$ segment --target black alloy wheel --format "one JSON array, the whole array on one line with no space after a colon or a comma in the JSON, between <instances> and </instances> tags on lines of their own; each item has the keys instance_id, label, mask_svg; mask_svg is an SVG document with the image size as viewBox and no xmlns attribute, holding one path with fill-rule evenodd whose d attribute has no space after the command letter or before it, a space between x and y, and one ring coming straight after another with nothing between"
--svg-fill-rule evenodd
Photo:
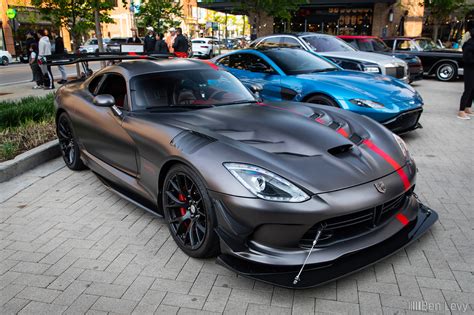
<instances>
[{"instance_id":1,"label":"black alloy wheel","mask_svg":"<svg viewBox=\"0 0 474 315\"><path fill-rule=\"evenodd\" d=\"M79 148L75 139L72 128L70 119L66 113L62 113L59 117L57 121L57 134L59 141L60 148L63 159L66 163L67 167L73 170L81 170L86 168L81 159L80 158L80 153Z\"/></svg>"},{"instance_id":2,"label":"black alloy wheel","mask_svg":"<svg viewBox=\"0 0 474 315\"><path fill-rule=\"evenodd\" d=\"M175 165L168 173L165 179L162 192L164 215L169 227L170 233L178 245L184 252L190 256L200 258L214 256L218 251L218 239L214 229L216 225L216 220L211 201L203 182L197 174L187 166L181 165Z\"/></svg>"},{"instance_id":3,"label":"black alloy wheel","mask_svg":"<svg viewBox=\"0 0 474 315\"><path fill-rule=\"evenodd\" d=\"M334 100L327 96L323 95L314 95L310 97L304 102L310 103L323 105L335 107L339 107L337 103Z\"/></svg>"}]
</instances>

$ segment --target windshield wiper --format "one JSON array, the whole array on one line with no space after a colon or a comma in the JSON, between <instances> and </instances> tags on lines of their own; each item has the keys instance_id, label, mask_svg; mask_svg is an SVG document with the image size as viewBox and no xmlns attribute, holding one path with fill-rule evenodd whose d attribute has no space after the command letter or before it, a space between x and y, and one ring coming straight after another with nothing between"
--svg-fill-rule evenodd
<instances>
[{"instance_id":1,"label":"windshield wiper","mask_svg":"<svg viewBox=\"0 0 474 315\"><path fill-rule=\"evenodd\" d=\"M210 108L215 106L216 105L206 104L191 104L187 105L179 105L159 106L154 106L146 107L145 110L154 110L161 109L168 110L174 108L183 108L187 109L192 108L190 109L196 108L194 109Z\"/></svg>"},{"instance_id":2,"label":"windshield wiper","mask_svg":"<svg viewBox=\"0 0 474 315\"><path fill-rule=\"evenodd\" d=\"M312 73L324 72L335 71L339 69L336 68L326 68L322 69L317 69L311 72Z\"/></svg>"},{"instance_id":3,"label":"windshield wiper","mask_svg":"<svg viewBox=\"0 0 474 315\"><path fill-rule=\"evenodd\" d=\"M255 100L246 100L248 101L243 100L242 101L238 101L226 103L217 104L217 106L233 105L244 104L253 103L257 103L257 101Z\"/></svg>"}]
</instances>

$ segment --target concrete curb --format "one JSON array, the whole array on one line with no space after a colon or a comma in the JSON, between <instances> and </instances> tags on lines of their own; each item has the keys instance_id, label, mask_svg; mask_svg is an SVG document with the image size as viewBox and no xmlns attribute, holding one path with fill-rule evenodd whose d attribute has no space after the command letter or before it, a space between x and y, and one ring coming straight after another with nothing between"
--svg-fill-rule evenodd
<instances>
[{"instance_id":1,"label":"concrete curb","mask_svg":"<svg viewBox=\"0 0 474 315\"><path fill-rule=\"evenodd\" d=\"M53 140L21 154L15 157L14 159L3 162L0 163L0 183L7 181L14 177L19 175L43 163L59 156L60 154L59 144L58 140Z\"/></svg>"}]
</instances>

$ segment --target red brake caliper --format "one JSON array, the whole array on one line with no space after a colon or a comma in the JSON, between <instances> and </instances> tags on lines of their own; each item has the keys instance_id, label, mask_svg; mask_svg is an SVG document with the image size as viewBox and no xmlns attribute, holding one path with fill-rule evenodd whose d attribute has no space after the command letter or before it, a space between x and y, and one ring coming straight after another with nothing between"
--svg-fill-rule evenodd
<instances>
[{"instance_id":1,"label":"red brake caliper","mask_svg":"<svg viewBox=\"0 0 474 315\"><path fill-rule=\"evenodd\" d=\"M178 197L179 201L183 201L182 202L186 201L186 197L182 194L179 194ZM187 210L186 209L185 207L181 207L180 210L182 216L184 216L185 215Z\"/></svg>"}]
</instances>

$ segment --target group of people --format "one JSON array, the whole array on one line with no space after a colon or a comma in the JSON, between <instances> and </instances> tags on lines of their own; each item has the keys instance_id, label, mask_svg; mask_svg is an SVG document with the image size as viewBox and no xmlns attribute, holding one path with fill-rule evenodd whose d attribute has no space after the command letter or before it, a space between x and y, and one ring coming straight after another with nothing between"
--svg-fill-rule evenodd
<instances>
[{"instance_id":1,"label":"group of people","mask_svg":"<svg viewBox=\"0 0 474 315\"><path fill-rule=\"evenodd\" d=\"M467 23L467 31L461 43L463 52L464 70L464 92L461 98L459 111L457 117L464 120L470 120L474 114L471 109L474 98L474 20L472 20Z\"/></svg>"},{"instance_id":2,"label":"group of people","mask_svg":"<svg viewBox=\"0 0 474 315\"><path fill-rule=\"evenodd\" d=\"M36 83L33 89L54 89L54 78L51 71L51 66L46 64L46 57L53 55L63 55L65 52L63 39L57 32L53 31L51 33L51 39L54 40L54 50L53 50L48 29L44 29L36 32L30 31L27 33L26 48L27 50L29 63L32 71L33 79ZM57 83L62 84L67 83L67 75L64 66L58 66L61 76L61 80Z\"/></svg>"},{"instance_id":3,"label":"group of people","mask_svg":"<svg viewBox=\"0 0 474 315\"><path fill-rule=\"evenodd\" d=\"M150 54L173 54L177 57L183 58L187 58L188 56L189 45L188 40L183 34L181 28L170 28L167 36L165 37L163 33L155 33L153 27L147 27L147 34L144 40L144 52Z\"/></svg>"}]
</instances>

